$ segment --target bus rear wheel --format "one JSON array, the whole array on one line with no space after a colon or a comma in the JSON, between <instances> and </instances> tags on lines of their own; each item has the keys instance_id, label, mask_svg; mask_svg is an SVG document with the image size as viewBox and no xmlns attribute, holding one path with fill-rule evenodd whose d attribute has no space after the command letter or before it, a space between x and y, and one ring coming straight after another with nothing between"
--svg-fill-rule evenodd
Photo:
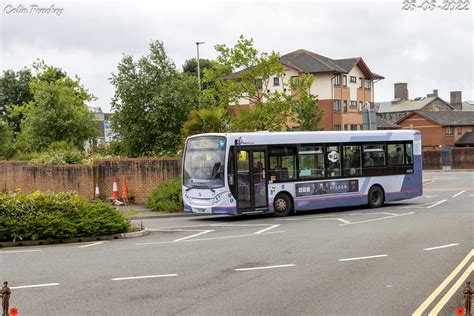
<instances>
[{"instance_id":1,"label":"bus rear wheel","mask_svg":"<svg viewBox=\"0 0 474 316\"><path fill-rule=\"evenodd\" d=\"M292 209L292 202L288 195L283 193L279 194L275 197L273 206L274 208L274 216L279 217L283 217L288 215Z\"/></svg>"},{"instance_id":2,"label":"bus rear wheel","mask_svg":"<svg viewBox=\"0 0 474 316\"><path fill-rule=\"evenodd\" d=\"M370 188L368 195L368 204L370 208L377 208L382 206L384 202L384 193L381 187L377 185L375 185Z\"/></svg>"}]
</instances>

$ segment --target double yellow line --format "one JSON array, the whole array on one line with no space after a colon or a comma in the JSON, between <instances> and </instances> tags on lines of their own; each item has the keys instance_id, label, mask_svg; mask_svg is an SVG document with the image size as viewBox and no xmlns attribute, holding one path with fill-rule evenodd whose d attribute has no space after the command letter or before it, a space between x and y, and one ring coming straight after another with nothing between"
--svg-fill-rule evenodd
<instances>
[{"instance_id":1,"label":"double yellow line","mask_svg":"<svg viewBox=\"0 0 474 316\"><path fill-rule=\"evenodd\" d=\"M418 308L412 315L415 316L421 316L424 311L428 308L438 296L449 284L463 268L474 256L474 248L468 254L461 262L448 276L432 293ZM433 316L437 315L455 293L457 289L459 289L470 274L474 269L474 262L473 261L461 276L456 282L446 293L435 306L428 315Z\"/></svg>"}]
</instances>

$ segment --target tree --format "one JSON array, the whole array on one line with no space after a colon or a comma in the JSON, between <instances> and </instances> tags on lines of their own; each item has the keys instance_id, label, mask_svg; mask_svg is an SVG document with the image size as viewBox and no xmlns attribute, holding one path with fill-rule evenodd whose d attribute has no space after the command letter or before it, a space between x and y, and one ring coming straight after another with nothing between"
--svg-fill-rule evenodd
<instances>
[{"instance_id":1,"label":"tree","mask_svg":"<svg viewBox=\"0 0 474 316\"><path fill-rule=\"evenodd\" d=\"M47 148L52 142L65 141L75 145L79 149L83 148L85 142L96 135L97 131L95 127L94 114L88 110L86 103L96 99L80 83L79 77L71 78L60 69L47 65L43 62L37 62L33 66L37 73L30 83L30 90L33 96L33 100L21 106L18 112L25 116L22 121L20 138L29 150L41 151Z\"/></svg>"},{"instance_id":2,"label":"tree","mask_svg":"<svg viewBox=\"0 0 474 316\"><path fill-rule=\"evenodd\" d=\"M180 131L182 124L186 119L190 109L195 105L193 88L191 84L195 81L190 77L183 77L177 70L174 63L167 55L162 42L156 41L149 45L149 54L136 61L130 56L124 56L118 66L118 72L112 75L111 82L115 89L115 94L112 100L112 108L117 111L112 118L112 127L122 141L122 145L126 155L134 157L138 156L158 154L162 152L176 152L181 141Z\"/></svg>"},{"instance_id":3,"label":"tree","mask_svg":"<svg viewBox=\"0 0 474 316\"><path fill-rule=\"evenodd\" d=\"M13 153L13 149L12 145L13 139L13 134L11 130L9 128L7 121L5 120L0 117L0 160L10 158Z\"/></svg>"},{"instance_id":4,"label":"tree","mask_svg":"<svg viewBox=\"0 0 474 316\"><path fill-rule=\"evenodd\" d=\"M231 119L231 129L237 131L271 130L276 131L289 128L289 123L294 122L300 124L300 129L309 130L317 129L317 125L321 117L321 112L317 107L317 98L309 92L314 77L310 75L303 75L296 79L291 79L286 82L282 80L282 91L269 91L270 81L275 77L283 78L284 71L278 55L274 52L266 53L259 53L253 45L253 40L240 37L236 44L231 48L224 45L216 45L216 49L219 54L213 67L204 71L204 82L215 82L212 86L204 90L201 98L208 103L224 107L239 104L241 100L247 100L249 106L239 111L239 114Z\"/></svg>"},{"instance_id":5,"label":"tree","mask_svg":"<svg viewBox=\"0 0 474 316\"><path fill-rule=\"evenodd\" d=\"M25 68L16 72L13 70L5 70L0 78L0 117L5 118L8 124L12 126L13 130L16 132L20 132L20 125L21 117L13 117L12 112L16 107L33 100L33 96L30 90L29 85L32 79L32 74L30 69Z\"/></svg>"},{"instance_id":6,"label":"tree","mask_svg":"<svg viewBox=\"0 0 474 316\"><path fill-rule=\"evenodd\" d=\"M192 110L190 113L189 118L183 125L182 132L183 136L186 137L196 134L203 133L210 133L225 132L227 129L228 120L227 111L225 108L220 107L216 108L212 107L210 108L204 108Z\"/></svg>"},{"instance_id":7,"label":"tree","mask_svg":"<svg viewBox=\"0 0 474 316\"><path fill-rule=\"evenodd\" d=\"M182 67L183 69L183 73L191 75L197 77L197 60L196 58L192 58L186 60ZM211 69L213 66L212 61L208 59L201 59L200 57L199 61L201 74L206 69Z\"/></svg>"}]
</instances>

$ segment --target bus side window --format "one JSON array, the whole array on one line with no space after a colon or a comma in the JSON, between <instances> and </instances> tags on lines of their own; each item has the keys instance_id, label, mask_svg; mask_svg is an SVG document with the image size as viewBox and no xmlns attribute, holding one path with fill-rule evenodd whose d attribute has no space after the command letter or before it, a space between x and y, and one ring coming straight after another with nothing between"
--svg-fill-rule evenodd
<instances>
[{"instance_id":1,"label":"bus side window","mask_svg":"<svg viewBox=\"0 0 474 316\"><path fill-rule=\"evenodd\" d=\"M348 145L343 147L343 156L344 160L343 176L358 176L362 174L361 169L361 155L360 146L355 145Z\"/></svg>"},{"instance_id":2,"label":"bus side window","mask_svg":"<svg viewBox=\"0 0 474 316\"><path fill-rule=\"evenodd\" d=\"M388 153L387 161L387 165L404 165L404 156L405 158L404 149L404 145L402 144L389 144L387 147L387 155Z\"/></svg>"},{"instance_id":3,"label":"bus side window","mask_svg":"<svg viewBox=\"0 0 474 316\"><path fill-rule=\"evenodd\" d=\"M326 176L329 177L339 177L341 174L341 159L339 146L326 146Z\"/></svg>"},{"instance_id":4,"label":"bus side window","mask_svg":"<svg viewBox=\"0 0 474 316\"><path fill-rule=\"evenodd\" d=\"M413 147L412 143L408 143L406 144L405 145L406 148L405 153L405 160L407 165L413 164Z\"/></svg>"}]
</instances>

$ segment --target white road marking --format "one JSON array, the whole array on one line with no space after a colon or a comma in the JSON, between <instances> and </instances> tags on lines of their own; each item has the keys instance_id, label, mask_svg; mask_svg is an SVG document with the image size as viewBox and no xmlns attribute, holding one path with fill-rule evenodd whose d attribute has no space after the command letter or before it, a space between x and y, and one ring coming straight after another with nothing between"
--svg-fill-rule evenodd
<instances>
[{"instance_id":1,"label":"white road marking","mask_svg":"<svg viewBox=\"0 0 474 316\"><path fill-rule=\"evenodd\" d=\"M388 219L392 218L396 218L407 215L411 215L415 213L414 212L410 212L408 213L398 214L393 216L389 216L378 218L361 221L348 223L346 224L340 224L340 226L352 225L364 223L376 221Z\"/></svg>"},{"instance_id":2,"label":"white road marking","mask_svg":"<svg viewBox=\"0 0 474 316\"><path fill-rule=\"evenodd\" d=\"M337 220L342 221L340 222L347 224L348 224L352 223L342 218L338 218Z\"/></svg>"},{"instance_id":3,"label":"white road marking","mask_svg":"<svg viewBox=\"0 0 474 316\"><path fill-rule=\"evenodd\" d=\"M385 287L390 288L394 287L392 286L394 285L388 285Z\"/></svg>"},{"instance_id":4,"label":"white road marking","mask_svg":"<svg viewBox=\"0 0 474 316\"><path fill-rule=\"evenodd\" d=\"M230 224L225 223L221 224L212 224L208 226L219 227L255 227L268 226L271 224Z\"/></svg>"},{"instance_id":5,"label":"white road marking","mask_svg":"<svg viewBox=\"0 0 474 316\"><path fill-rule=\"evenodd\" d=\"M384 213L382 214L394 216L398 216L398 214L390 213L386 212L382 212Z\"/></svg>"},{"instance_id":6,"label":"white road marking","mask_svg":"<svg viewBox=\"0 0 474 316\"><path fill-rule=\"evenodd\" d=\"M282 225L276 224L278 225L273 225L264 229L258 231L253 234L260 234L272 229L278 227Z\"/></svg>"},{"instance_id":7,"label":"white road marking","mask_svg":"<svg viewBox=\"0 0 474 316\"><path fill-rule=\"evenodd\" d=\"M34 252L38 252L43 251L38 249L36 250L20 250L4 251L0 251L0 254L15 253L23 253Z\"/></svg>"},{"instance_id":8,"label":"white road marking","mask_svg":"<svg viewBox=\"0 0 474 316\"><path fill-rule=\"evenodd\" d=\"M456 194L452 196L454 198L464 193L465 192L467 191L465 190L463 190L461 191Z\"/></svg>"},{"instance_id":9,"label":"white road marking","mask_svg":"<svg viewBox=\"0 0 474 316\"><path fill-rule=\"evenodd\" d=\"M429 202L421 204L405 206L396 208L399 209L404 209L419 208L423 209L426 208L430 208L426 206L434 207L432 205L436 203L443 202L447 200L442 200L444 201L437 201Z\"/></svg>"},{"instance_id":10,"label":"white road marking","mask_svg":"<svg viewBox=\"0 0 474 316\"><path fill-rule=\"evenodd\" d=\"M125 280L140 279L154 278L169 277L175 277L178 275L176 274L168 274L164 275L155 275L141 276L129 277L113 278L110 280L117 281Z\"/></svg>"},{"instance_id":11,"label":"white road marking","mask_svg":"<svg viewBox=\"0 0 474 316\"><path fill-rule=\"evenodd\" d=\"M17 289L32 288L41 287L56 286L61 284L59 283L49 283L47 284L42 284L32 285L18 286L14 287L10 287L10 289Z\"/></svg>"},{"instance_id":12,"label":"white road marking","mask_svg":"<svg viewBox=\"0 0 474 316\"><path fill-rule=\"evenodd\" d=\"M228 236L224 236L207 238L197 239L191 239L185 240L182 242L193 242L198 241L217 240L222 239L237 238L244 237L259 236L272 234L279 233L283 233L286 231L270 231L272 232L267 232L261 233L257 235L253 233L254 234L247 234ZM174 241L159 241L161 242L156 242L138 243L134 245L138 245L136 246L145 245L162 244L177 243Z\"/></svg>"},{"instance_id":13,"label":"white road marking","mask_svg":"<svg viewBox=\"0 0 474 316\"><path fill-rule=\"evenodd\" d=\"M93 246L102 244L108 241L99 241L97 242L96 242L89 244L78 246L78 248L84 248Z\"/></svg>"},{"instance_id":14,"label":"white road marking","mask_svg":"<svg viewBox=\"0 0 474 316\"><path fill-rule=\"evenodd\" d=\"M182 241L195 237L208 233L215 231L213 230L206 230L195 234L181 238L174 240L174 242L178 242Z\"/></svg>"},{"instance_id":15,"label":"white road marking","mask_svg":"<svg viewBox=\"0 0 474 316\"><path fill-rule=\"evenodd\" d=\"M442 200L430 206L426 207L428 209L432 208L443 203L447 201L447 199L443 199L445 200Z\"/></svg>"},{"instance_id":16,"label":"white road marking","mask_svg":"<svg viewBox=\"0 0 474 316\"><path fill-rule=\"evenodd\" d=\"M376 255L372 256L358 257L342 259L339 259L337 260L341 262L346 261L350 261L361 260L375 258L383 257L387 257L389 255L384 254L382 255Z\"/></svg>"},{"instance_id":17,"label":"white road marking","mask_svg":"<svg viewBox=\"0 0 474 316\"><path fill-rule=\"evenodd\" d=\"M427 198L431 198L438 197L438 195L426 195L423 197Z\"/></svg>"},{"instance_id":18,"label":"white road marking","mask_svg":"<svg viewBox=\"0 0 474 316\"><path fill-rule=\"evenodd\" d=\"M424 250L428 251L433 250L445 248L451 247L459 245L459 243L454 243L450 244L439 246L427 248L424 248Z\"/></svg>"},{"instance_id":19,"label":"white road marking","mask_svg":"<svg viewBox=\"0 0 474 316\"><path fill-rule=\"evenodd\" d=\"M295 264L285 264L283 265L265 266L260 267L244 268L239 269L235 269L235 271L249 271L253 270L270 269L277 268L288 267L292 267L297 265Z\"/></svg>"}]
</instances>

